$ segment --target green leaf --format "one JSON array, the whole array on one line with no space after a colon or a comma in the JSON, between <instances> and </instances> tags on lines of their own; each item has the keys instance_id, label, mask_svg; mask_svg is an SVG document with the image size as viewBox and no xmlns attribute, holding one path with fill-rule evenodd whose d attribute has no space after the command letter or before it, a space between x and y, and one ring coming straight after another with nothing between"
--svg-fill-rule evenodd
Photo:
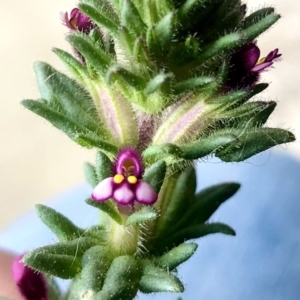
<instances>
[{"instance_id":1,"label":"green leaf","mask_svg":"<svg viewBox=\"0 0 300 300\"><path fill-rule=\"evenodd\" d=\"M150 221L155 219L158 217L158 213L157 212L153 207L149 206L145 206L141 209L139 210L130 215L127 220L125 224L125 226L129 226L137 224L143 224Z\"/></svg>"},{"instance_id":2,"label":"green leaf","mask_svg":"<svg viewBox=\"0 0 300 300\"><path fill-rule=\"evenodd\" d=\"M119 25L117 22L117 18L113 16L115 15L109 12L113 11L108 7L102 7L105 6L105 1L101 1L101 6L102 4L101 10L94 7L90 5L83 3L79 4L79 9L88 16L101 28L105 28L110 31L114 36L118 33L118 29ZM90 2L92 1L87 1Z\"/></svg>"},{"instance_id":3,"label":"green leaf","mask_svg":"<svg viewBox=\"0 0 300 300\"><path fill-rule=\"evenodd\" d=\"M23 263L33 269L44 273L64 279L68 279L72 278L81 271L81 263L79 259L73 256L46 253L33 251L27 254L23 258Z\"/></svg>"},{"instance_id":4,"label":"green leaf","mask_svg":"<svg viewBox=\"0 0 300 300\"><path fill-rule=\"evenodd\" d=\"M244 29L252 25L253 25L263 19L267 16L274 13L274 8L272 7L265 7L254 12L245 18L242 23L242 28Z\"/></svg>"},{"instance_id":5,"label":"green leaf","mask_svg":"<svg viewBox=\"0 0 300 300\"><path fill-rule=\"evenodd\" d=\"M230 92L219 97L212 97L207 99L207 103L213 105L222 111L225 111L238 104L242 104L252 97L253 95L254 97L253 91L250 92L246 90L235 90L237 91Z\"/></svg>"},{"instance_id":6,"label":"green leaf","mask_svg":"<svg viewBox=\"0 0 300 300\"><path fill-rule=\"evenodd\" d=\"M199 76L201 77L190 78L186 80L179 82L178 83L174 85L174 88L176 93L180 93L197 89L202 88L202 87L214 82L215 80L215 78L206 76Z\"/></svg>"},{"instance_id":7,"label":"green leaf","mask_svg":"<svg viewBox=\"0 0 300 300\"><path fill-rule=\"evenodd\" d=\"M55 111L50 108L47 104L34 100L22 100L22 105L36 114L42 117L47 120L53 125L57 128L65 133L70 138L76 142L76 141L80 134L88 134L90 131L81 125L76 123L62 114Z\"/></svg>"},{"instance_id":8,"label":"green leaf","mask_svg":"<svg viewBox=\"0 0 300 300\"><path fill-rule=\"evenodd\" d=\"M173 35L173 30L174 26L175 16L174 12L170 12L162 18L157 24L154 28L157 39L161 49L164 51L169 50L169 49Z\"/></svg>"},{"instance_id":9,"label":"green leaf","mask_svg":"<svg viewBox=\"0 0 300 300\"><path fill-rule=\"evenodd\" d=\"M143 34L146 27L139 13L139 12L131 0L123 0L121 6L121 15L120 17L121 21L121 25L130 29L137 36L139 36Z\"/></svg>"},{"instance_id":10,"label":"green leaf","mask_svg":"<svg viewBox=\"0 0 300 300\"><path fill-rule=\"evenodd\" d=\"M201 138L194 142L181 145L180 147L183 153L182 157L185 159L198 159L214 153L217 150L223 147L229 143L234 141L237 137L233 134L229 133L217 132L208 137L202 138Z\"/></svg>"},{"instance_id":11,"label":"green leaf","mask_svg":"<svg viewBox=\"0 0 300 300\"><path fill-rule=\"evenodd\" d=\"M151 185L156 192L157 193L159 193L165 177L167 168L165 161L161 160L159 160L148 168L146 170L143 176L143 179Z\"/></svg>"},{"instance_id":12,"label":"green leaf","mask_svg":"<svg viewBox=\"0 0 300 300\"><path fill-rule=\"evenodd\" d=\"M150 263L149 263L144 266L144 273L140 281L140 291L144 293L167 292L183 292L184 288L182 284L179 279L167 271L160 268L156 267Z\"/></svg>"},{"instance_id":13,"label":"green leaf","mask_svg":"<svg viewBox=\"0 0 300 300\"><path fill-rule=\"evenodd\" d=\"M223 122L230 125L226 127L230 127L236 127L243 128L258 127L263 125L267 120L270 115L276 107L277 103L273 101L269 102L259 101L254 102L250 102L222 114L223 117L229 119Z\"/></svg>"},{"instance_id":14,"label":"green leaf","mask_svg":"<svg viewBox=\"0 0 300 300\"><path fill-rule=\"evenodd\" d=\"M156 264L160 267L165 269L169 271L171 271L175 269L181 264L188 260L196 251L198 247L199 246L195 243L184 243L174 248L156 260Z\"/></svg>"},{"instance_id":15,"label":"green leaf","mask_svg":"<svg viewBox=\"0 0 300 300\"><path fill-rule=\"evenodd\" d=\"M112 263L107 272L102 290L96 295L95 299L105 299L109 300L132 299L136 296L139 286L139 282L142 275L142 269L139 262L131 256L120 256L115 258Z\"/></svg>"},{"instance_id":16,"label":"green leaf","mask_svg":"<svg viewBox=\"0 0 300 300\"><path fill-rule=\"evenodd\" d=\"M95 135L82 134L78 134L75 140L76 142L82 146L89 148L97 148L102 151L108 156L112 158L116 155L118 149L116 146L105 141L99 137Z\"/></svg>"},{"instance_id":17,"label":"green leaf","mask_svg":"<svg viewBox=\"0 0 300 300\"><path fill-rule=\"evenodd\" d=\"M272 147L280 144L287 143L291 142L295 140L295 136L290 132L283 129L275 128L252 128L248 129L240 129L230 130L230 132L237 135L238 139L221 150L216 152L216 156L222 160L228 162L237 162L242 161L252 156L268 149Z\"/></svg>"},{"instance_id":18,"label":"green leaf","mask_svg":"<svg viewBox=\"0 0 300 300\"><path fill-rule=\"evenodd\" d=\"M182 157L183 153L180 147L174 144L168 143L167 144L157 145L150 146L143 151L143 159L152 161L150 160L156 161L160 159L166 159L171 156L179 158Z\"/></svg>"},{"instance_id":19,"label":"green leaf","mask_svg":"<svg viewBox=\"0 0 300 300\"><path fill-rule=\"evenodd\" d=\"M83 166L84 167L84 171L85 177L88 183L93 187L95 187L98 183L100 181L98 181L95 169L95 167L91 164L87 162L85 162Z\"/></svg>"},{"instance_id":20,"label":"green leaf","mask_svg":"<svg viewBox=\"0 0 300 300\"><path fill-rule=\"evenodd\" d=\"M76 276L72 282L69 291L68 300L81 299L85 299L88 290L90 296L95 296L101 289L103 285L106 275L108 269L110 265L112 260L106 248L102 246L95 246L87 250L82 259L82 265L83 267L81 273Z\"/></svg>"},{"instance_id":21,"label":"green leaf","mask_svg":"<svg viewBox=\"0 0 300 300\"><path fill-rule=\"evenodd\" d=\"M62 109L67 117L92 131L96 132L100 130L99 125L101 123L92 100L86 91L76 82L53 68L49 64L42 62L35 62L34 68L39 84L39 88L43 98L51 102L51 99L56 99ZM101 132L103 133L103 128L101 128Z\"/></svg>"},{"instance_id":22,"label":"green leaf","mask_svg":"<svg viewBox=\"0 0 300 300\"><path fill-rule=\"evenodd\" d=\"M188 227L181 230L176 233L167 239L167 244L172 245L177 245L187 240L192 239L196 239L210 234L219 233L223 233L223 234L235 236L235 232L232 228L225 224L221 223L210 223L208 224L202 224Z\"/></svg>"},{"instance_id":23,"label":"green leaf","mask_svg":"<svg viewBox=\"0 0 300 300\"><path fill-rule=\"evenodd\" d=\"M177 180L175 187L172 192L172 193L168 199L168 203L161 207L161 213L162 217L158 219L156 227L156 234L160 236L164 236L168 235L171 230L175 227L179 219L188 206L189 202L193 199L196 187L196 175L194 167L190 166L184 171L180 174Z\"/></svg>"},{"instance_id":24,"label":"green leaf","mask_svg":"<svg viewBox=\"0 0 300 300\"><path fill-rule=\"evenodd\" d=\"M69 241L80 237L84 234L84 230L78 227L67 218L65 216L51 208L41 204L36 204L35 208L38 215L45 225L49 227L49 228L57 237L61 241Z\"/></svg>"},{"instance_id":25,"label":"green leaf","mask_svg":"<svg viewBox=\"0 0 300 300\"><path fill-rule=\"evenodd\" d=\"M30 253L33 255L33 254L42 253L46 255L50 254L61 255L71 256L77 259L80 259L86 251L92 247L97 245L99 243L99 239L98 239L91 237L81 237L71 241L61 242L46 246L41 247L34 250Z\"/></svg>"},{"instance_id":26,"label":"green leaf","mask_svg":"<svg viewBox=\"0 0 300 300\"><path fill-rule=\"evenodd\" d=\"M83 64L70 54L63 50L57 48L53 48L52 50L72 72L76 77L79 81L82 81L84 76L85 77L88 76L87 70L84 66Z\"/></svg>"},{"instance_id":27,"label":"green leaf","mask_svg":"<svg viewBox=\"0 0 300 300\"><path fill-rule=\"evenodd\" d=\"M253 40L268 29L275 23L279 20L280 16L280 15L273 13L271 14L265 16L265 17L254 24L244 29L244 33L247 41L251 41Z\"/></svg>"},{"instance_id":28,"label":"green leaf","mask_svg":"<svg viewBox=\"0 0 300 300\"><path fill-rule=\"evenodd\" d=\"M231 183L225 183L212 186L201 191L196 194L193 202L183 215L178 221L174 229L176 230L193 225L198 225L207 221L219 207L223 203L234 195L238 191L240 187L240 183L229 182Z\"/></svg>"},{"instance_id":29,"label":"green leaf","mask_svg":"<svg viewBox=\"0 0 300 300\"><path fill-rule=\"evenodd\" d=\"M108 69L106 76L106 80L108 84L112 84L113 81L120 78L126 82L133 87L139 90L143 89L145 87L145 83L142 77L140 77L129 71L119 65L114 65Z\"/></svg>"},{"instance_id":30,"label":"green leaf","mask_svg":"<svg viewBox=\"0 0 300 300\"><path fill-rule=\"evenodd\" d=\"M105 52L102 49L96 48L88 38L88 37L76 35L70 35L72 36L68 36L68 40L74 48L82 54L89 63L93 65L94 68L98 71L100 75L105 75L107 70L111 64L112 62L112 58Z\"/></svg>"},{"instance_id":31,"label":"green leaf","mask_svg":"<svg viewBox=\"0 0 300 300\"><path fill-rule=\"evenodd\" d=\"M250 127L255 127L264 125L267 121L269 117L272 113L277 105L278 104L274 101L269 101L271 102L266 102L265 104L260 111L247 122L247 126Z\"/></svg>"},{"instance_id":32,"label":"green leaf","mask_svg":"<svg viewBox=\"0 0 300 300\"><path fill-rule=\"evenodd\" d=\"M208 59L212 58L213 56L217 55L223 51L227 51L236 48L241 45L243 41L243 37L240 33L234 32L221 37L217 40L204 47L202 51L198 57L197 58L197 63L199 64L203 62Z\"/></svg>"},{"instance_id":33,"label":"green leaf","mask_svg":"<svg viewBox=\"0 0 300 300\"><path fill-rule=\"evenodd\" d=\"M117 211L113 202L109 201L101 202L97 202L90 198L86 200L86 202L87 204L97 208L99 209L110 216L111 218L119 224L122 224L122 218L118 211Z\"/></svg>"},{"instance_id":34,"label":"green leaf","mask_svg":"<svg viewBox=\"0 0 300 300\"><path fill-rule=\"evenodd\" d=\"M97 177L98 182L100 182L106 178L111 176L111 171L112 163L108 156L103 153L99 151L97 152L96 161L95 170Z\"/></svg>"},{"instance_id":35,"label":"green leaf","mask_svg":"<svg viewBox=\"0 0 300 300\"><path fill-rule=\"evenodd\" d=\"M169 89L170 81L174 76L173 73L164 73L162 72L157 75L148 82L146 88L144 89L144 93L147 95L149 95L158 91L162 91L161 90L165 92Z\"/></svg>"}]
</instances>

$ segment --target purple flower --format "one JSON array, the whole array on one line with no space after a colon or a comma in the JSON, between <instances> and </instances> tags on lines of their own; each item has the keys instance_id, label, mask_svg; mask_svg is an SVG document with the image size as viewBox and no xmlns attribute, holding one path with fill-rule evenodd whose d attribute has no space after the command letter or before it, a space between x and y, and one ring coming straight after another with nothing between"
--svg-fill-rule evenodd
<instances>
[{"instance_id":1,"label":"purple flower","mask_svg":"<svg viewBox=\"0 0 300 300\"><path fill-rule=\"evenodd\" d=\"M70 15L70 19L67 12L62 16L63 22L69 29L78 31L82 32L86 34L89 34L91 30L95 27L95 25L88 16L87 16L81 12L78 8L74 8L71 12Z\"/></svg>"},{"instance_id":2,"label":"purple flower","mask_svg":"<svg viewBox=\"0 0 300 300\"><path fill-rule=\"evenodd\" d=\"M93 191L92 196L94 200L99 202L108 200L109 198L113 198L118 204L127 205L131 205L136 201L143 204L150 205L156 202L157 198L157 194L150 184L141 179L144 170L141 155L134 149L128 148L120 151L113 166L113 177L109 177L103 180L97 185Z\"/></svg>"},{"instance_id":3,"label":"purple flower","mask_svg":"<svg viewBox=\"0 0 300 300\"><path fill-rule=\"evenodd\" d=\"M19 255L14 261L12 267L13 278L22 296L27 300L49 300L48 293L47 284L44 275L35 271L24 265L21 261L24 255Z\"/></svg>"},{"instance_id":4,"label":"purple flower","mask_svg":"<svg viewBox=\"0 0 300 300\"><path fill-rule=\"evenodd\" d=\"M266 57L259 59L260 55L260 50L254 41L241 47L237 52L232 55L230 63L230 67L228 75L228 79L226 85L227 88L237 88L250 87L254 85L259 79L260 73L270 67L273 63L277 59L282 55L278 53L277 48L269 53Z\"/></svg>"}]
</instances>

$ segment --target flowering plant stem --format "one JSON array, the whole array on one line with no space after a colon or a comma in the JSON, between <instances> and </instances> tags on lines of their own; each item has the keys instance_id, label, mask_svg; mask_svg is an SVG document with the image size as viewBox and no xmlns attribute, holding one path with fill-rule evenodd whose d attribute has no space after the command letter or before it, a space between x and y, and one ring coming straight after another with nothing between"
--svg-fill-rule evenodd
<instances>
[{"instance_id":1,"label":"flowering plant stem","mask_svg":"<svg viewBox=\"0 0 300 300\"><path fill-rule=\"evenodd\" d=\"M277 48L261 59L257 38L274 24L280 17L272 7L265 7L247 15L247 6L239 0L155 0L151 1L133 0L80 0L78 7L63 15L63 22L71 30L67 38L74 50L74 56L58 48L53 50L69 69L72 79L44 62L37 62L34 66L41 95L39 100L23 100L23 106L47 120L81 146L98 150L94 164L86 163L83 170L93 189L91 195L87 195L86 203L99 210L100 224L86 229L77 227L72 221L50 207L38 204L35 209L40 218L57 236L57 243L36 249L18 258L13 267L14 278L24 299L51 300L122 300L133 299L138 293L183 292L184 284L178 279L175 270L196 252L198 245L194 242L187 242L215 232L233 236L236 232L226 224L209 222L213 213L239 190L240 184L233 182L222 183L197 192L195 165L198 160L213 155L225 162L239 162L279 144L294 141L293 134L283 129L265 127L266 122L276 106L276 101L262 101L259 95L269 84L259 82L261 73L271 67L281 56ZM67 294L63 295L52 278L72 279Z\"/></svg>"}]
</instances>

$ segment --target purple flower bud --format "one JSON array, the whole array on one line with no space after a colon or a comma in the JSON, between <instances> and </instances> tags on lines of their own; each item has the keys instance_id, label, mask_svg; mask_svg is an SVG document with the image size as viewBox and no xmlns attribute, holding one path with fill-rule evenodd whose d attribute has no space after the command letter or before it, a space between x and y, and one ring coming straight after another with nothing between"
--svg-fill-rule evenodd
<instances>
[{"instance_id":1,"label":"purple flower bud","mask_svg":"<svg viewBox=\"0 0 300 300\"><path fill-rule=\"evenodd\" d=\"M19 255L14 261L12 267L13 278L21 294L25 300L49 300L48 293L47 284L43 274L35 271L24 265L21 261L24 255Z\"/></svg>"},{"instance_id":2,"label":"purple flower bud","mask_svg":"<svg viewBox=\"0 0 300 300\"><path fill-rule=\"evenodd\" d=\"M99 202L108 200L109 198L113 198L118 204L127 205L132 205L136 201L143 204L150 205L155 203L157 199L157 194L150 184L141 179L144 169L141 156L135 149L128 148L120 151L113 166L113 177L109 177L103 180L97 185L93 191L92 196L94 200Z\"/></svg>"},{"instance_id":3,"label":"purple flower bud","mask_svg":"<svg viewBox=\"0 0 300 300\"><path fill-rule=\"evenodd\" d=\"M273 64L273 62L281 56L281 54L278 54L278 48L272 51L265 57L259 59L260 55L260 50L256 44L256 42L252 42L243 46L236 52L232 55L230 63L230 67L226 87L230 89L238 88L249 87L253 86L259 79L260 73L265 70Z\"/></svg>"},{"instance_id":4,"label":"purple flower bud","mask_svg":"<svg viewBox=\"0 0 300 300\"><path fill-rule=\"evenodd\" d=\"M71 12L70 15L70 19L67 12L62 16L63 22L69 29L78 31L82 32L86 34L89 34L90 32L95 26L89 17L82 13L78 8L74 8Z\"/></svg>"}]
</instances>

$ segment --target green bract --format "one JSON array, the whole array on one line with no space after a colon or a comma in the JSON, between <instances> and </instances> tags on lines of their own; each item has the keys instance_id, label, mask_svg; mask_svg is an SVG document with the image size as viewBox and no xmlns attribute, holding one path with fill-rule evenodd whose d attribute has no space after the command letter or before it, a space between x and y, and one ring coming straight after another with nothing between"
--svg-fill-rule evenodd
<instances>
[{"instance_id":1,"label":"green bract","mask_svg":"<svg viewBox=\"0 0 300 300\"><path fill-rule=\"evenodd\" d=\"M295 139L292 133L280 128L269 128L264 125L276 106L275 101L263 101L257 96L269 86L259 82L259 74L247 69L242 75L237 56L249 46L256 47L255 39L273 25L280 17L271 7L264 7L246 16L246 5L237 0L80 0L79 10L94 23L88 32L78 31L74 25L67 39L75 51L76 56L55 48L54 52L65 64L72 75L72 79L41 61L34 66L41 95L41 100L23 100L24 106L47 120L81 146L98 149L95 164L86 163L84 168L87 180L94 187L108 178L114 181L115 158L119 150L129 147L140 153L145 169L137 179L146 186L150 185L158 196L156 203L150 207L137 203L129 207L116 203L113 198L103 202L88 198L86 202L100 211L100 224L86 230L78 227L59 213L48 207L41 205L36 206L37 212L44 223L57 235L58 243L37 249L27 254L23 260L25 264L50 276L73 279L66 299L121 300L133 299L138 291L145 293L162 292L182 292L185 288L176 275L175 269L193 255L197 248L197 244L185 241L193 240L212 233L235 235L235 231L226 224L210 222L210 218L220 205L236 193L241 185L231 182L213 186L196 193L196 175L193 162L213 154L225 162L239 162L279 144L291 142ZM50 300L58 299L54 292Z\"/></svg>"}]
</instances>

